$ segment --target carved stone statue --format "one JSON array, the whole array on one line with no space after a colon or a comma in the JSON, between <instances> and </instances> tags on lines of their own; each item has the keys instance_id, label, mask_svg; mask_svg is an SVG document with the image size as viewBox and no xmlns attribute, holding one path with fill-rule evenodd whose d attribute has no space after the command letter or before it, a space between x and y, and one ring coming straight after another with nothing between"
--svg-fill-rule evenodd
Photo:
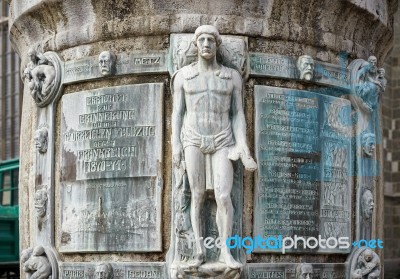
<instances>
[{"instance_id":1,"label":"carved stone statue","mask_svg":"<svg viewBox=\"0 0 400 279\"><path fill-rule=\"evenodd\" d=\"M308 55L303 55L299 57L297 63L297 67L300 72L300 79L303 80L309 81L312 80L313 76L314 68L314 61L312 57Z\"/></svg>"},{"instance_id":2,"label":"carved stone statue","mask_svg":"<svg viewBox=\"0 0 400 279\"><path fill-rule=\"evenodd\" d=\"M28 54L30 61L24 71L24 75L28 82L28 86L31 92L30 92L36 103L42 103L48 96L53 91L55 84L56 71L54 66L52 62L44 55L32 49L28 50Z\"/></svg>"},{"instance_id":3,"label":"carved stone statue","mask_svg":"<svg viewBox=\"0 0 400 279\"><path fill-rule=\"evenodd\" d=\"M52 273L52 268L44 249L42 246L38 246L33 250L32 254L28 260L23 264L23 268L25 272L30 274L30 279L47 279Z\"/></svg>"},{"instance_id":4,"label":"carved stone statue","mask_svg":"<svg viewBox=\"0 0 400 279\"><path fill-rule=\"evenodd\" d=\"M36 213L39 218L41 218L45 216L46 215L47 207L47 203L48 199L47 192L45 189L39 189L41 190L37 190L34 197L34 201Z\"/></svg>"},{"instance_id":5,"label":"carved stone statue","mask_svg":"<svg viewBox=\"0 0 400 279\"><path fill-rule=\"evenodd\" d=\"M387 83L387 81L385 77L385 69L383 68L379 68L377 71L377 81L379 82L380 90L380 95L385 91Z\"/></svg>"},{"instance_id":6,"label":"carved stone statue","mask_svg":"<svg viewBox=\"0 0 400 279\"><path fill-rule=\"evenodd\" d=\"M100 262L102 263L97 264L95 272L96 274L96 279L111 279L114 277L113 274L113 267L108 263Z\"/></svg>"},{"instance_id":7,"label":"carved stone statue","mask_svg":"<svg viewBox=\"0 0 400 279\"><path fill-rule=\"evenodd\" d=\"M372 193L370 190L367 190L363 193L362 198L361 206L363 218L367 219L367 220L371 219L374 207L374 201Z\"/></svg>"},{"instance_id":8,"label":"carved stone statue","mask_svg":"<svg viewBox=\"0 0 400 279\"><path fill-rule=\"evenodd\" d=\"M258 167L250 154L246 141L246 126L242 103L242 78L237 71L219 64L216 59L217 48L221 43L221 38L217 29L213 26L205 25L197 28L192 41L198 50L198 61L182 68L173 76L171 84L173 91L172 138L173 163L175 168L180 171L181 177L185 173L188 179L191 194L190 209L190 219L195 241L195 254L188 264L191 268L199 268L206 262L205 249L201 240L203 236L202 224L205 223L205 218L202 214L207 189L213 191L217 206L216 219L219 235L223 240L231 236L234 214L230 195L233 181L233 169L232 162L240 158L246 169L253 171ZM231 269L240 269L242 265L233 258L228 248L224 245L221 249L218 263Z\"/></svg>"},{"instance_id":9,"label":"carved stone statue","mask_svg":"<svg viewBox=\"0 0 400 279\"><path fill-rule=\"evenodd\" d=\"M358 256L356 265L356 269L352 272L351 277L353 279L378 279L380 276L381 269L380 264L380 260L378 255L370 249L367 248Z\"/></svg>"},{"instance_id":10,"label":"carved stone statue","mask_svg":"<svg viewBox=\"0 0 400 279\"><path fill-rule=\"evenodd\" d=\"M105 76L113 75L115 72L115 65L116 57L112 52L108 51L104 51L100 53L99 58L99 68L102 75Z\"/></svg>"},{"instance_id":11,"label":"carved stone statue","mask_svg":"<svg viewBox=\"0 0 400 279\"><path fill-rule=\"evenodd\" d=\"M313 273L314 273L312 265L307 263L303 263L298 265L297 264L296 271L296 279L313 279Z\"/></svg>"},{"instance_id":12,"label":"carved stone statue","mask_svg":"<svg viewBox=\"0 0 400 279\"><path fill-rule=\"evenodd\" d=\"M365 155L369 157L372 157L374 153L376 146L375 139L375 135L372 133L364 133L362 136L362 148Z\"/></svg>"},{"instance_id":13,"label":"carved stone statue","mask_svg":"<svg viewBox=\"0 0 400 279\"><path fill-rule=\"evenodd\" d=\"M47 152L48 144L48 129L45 127L39 128L41 129L36 130L34 139L35 141L35 146L39 153L43 153L42 154Z\"/></svg>"}]
</instances>

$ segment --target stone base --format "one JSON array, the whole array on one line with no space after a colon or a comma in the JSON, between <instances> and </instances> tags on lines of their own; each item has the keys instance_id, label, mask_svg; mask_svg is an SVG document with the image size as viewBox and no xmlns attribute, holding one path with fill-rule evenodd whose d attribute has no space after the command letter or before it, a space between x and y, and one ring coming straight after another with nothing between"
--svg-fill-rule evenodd
<instances>
[{"instance_id":1,"label":"stone base","mask_svg":"<svg viewBox=\"0 0 400 279\"><path fill-rule=\"evenodd\" d=\"M203 264L198 267L193 267L189 266L188 262L180 262L178 263L173 263L170 270L171 272L171 279L179 279L188 278L188 276L192 276L205 278L209 278L221 276L225 279L239 279L242 269L232 269L228 267L225 263L219 262L211 262Z\"/></svg>"}]
</instances>

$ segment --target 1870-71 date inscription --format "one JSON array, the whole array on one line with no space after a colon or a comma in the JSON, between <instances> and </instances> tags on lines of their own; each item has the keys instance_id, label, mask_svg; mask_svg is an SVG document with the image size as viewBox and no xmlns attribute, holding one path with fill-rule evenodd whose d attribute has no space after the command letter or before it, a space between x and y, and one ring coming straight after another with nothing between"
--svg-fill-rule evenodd
<instances>
[{"instance_id":1,"label":"1870-71 date inscription","mask_svg":"<svg viewBox=\"0 0 400 279\"><path fill-rule=\"evenodd\" d=\"M161 234L160 230L162 181L160 172L162 159L162 138L163 84L155 83L113 87L75 93L64 96L62 100L61 201L61 238L60 243L61 251L67 252L82 251L158 251L161 247Z\"/></svg>"}]
</instances>

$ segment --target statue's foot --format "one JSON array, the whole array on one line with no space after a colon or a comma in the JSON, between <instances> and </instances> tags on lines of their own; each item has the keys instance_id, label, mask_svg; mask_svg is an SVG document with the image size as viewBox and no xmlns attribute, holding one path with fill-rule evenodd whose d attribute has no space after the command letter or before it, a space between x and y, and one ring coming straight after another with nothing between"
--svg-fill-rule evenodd
<instances>
[{"instance_id":1,"label":"statue's foot","mask_svg":"<svg viewBox=\"0 0 400 279\"><path fill-rule=\"evenodd\" d=\"M224 263L231 269L241 269L243 266L240 262L236 261L229 252L224 252L222 250L219 259L219 261Z\"/></svg>"},{"instance_id":2,"label":"statue's foot","mask_svg":"<svg viewBox=\"0 0 400 279\"><path fill-rule=\"evenodd\" d=\"M197 268L199 267L199 266L205 262L205 257L203 253L199 253L195 255L193 259L188 262L188 266L194 268L192 267Z\"/></svg>"}]
</instances>

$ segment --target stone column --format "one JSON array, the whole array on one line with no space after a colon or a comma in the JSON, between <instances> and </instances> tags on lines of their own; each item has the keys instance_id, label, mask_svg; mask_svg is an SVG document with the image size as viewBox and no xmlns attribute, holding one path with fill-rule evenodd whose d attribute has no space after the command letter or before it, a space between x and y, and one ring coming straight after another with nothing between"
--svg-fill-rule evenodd
<instances>
[{"instance_id":1,"label":"stone column","mask_svg":"<svg viewBox=\"0 0 400 279\"><path fill-rule=\"evenodd\" d=\"M233 233L243 238L290 236L333 238L348 237L348 241L383 239L383 194L381 167L382 145L379 96L384 93L385 79L379 70L392 46L393 14L397 9L396 0L294 1L206 1L195 3L188 1L168 1L10 0L10 31L13 44L21 59L21 76L25 83L21 135L20 214L20 239L24 257L20 260L23 272L55 278L143 278L184 278L188 276L269 278L300 277L316 273L320 276L356 277L382 273L379 262L383 261L382 248L350 247L288 248L285 252L273 247L235 248L231 255L240 264L227 274L203 265L218 262L219 248L210 249L202 263L186 268L183 263L192 261L195 252L187 247L187 240L178 240L180 231L190 231L191 224L179 231L179 213L190 214L191 186L177 187L178 170L173 165L171 139L175 88L170 88L175 72L198 59L198 53L191 41L196 28L202 25L214 25L222 37L216 61L241 76L243 87L242 94L248 146L259 167L255 173L245 170L240 160L233 162L233 187L231 193L234 210ZM208 189L202 218L205 236L218 237L215 221L216 206L213 189ZM367 272L361 260L370 254L375 267ZM221 71L218 76L229 80L231 74ZM39 271L33 268L38 261L44 267Z\"/></svg>"}]
</instances>

